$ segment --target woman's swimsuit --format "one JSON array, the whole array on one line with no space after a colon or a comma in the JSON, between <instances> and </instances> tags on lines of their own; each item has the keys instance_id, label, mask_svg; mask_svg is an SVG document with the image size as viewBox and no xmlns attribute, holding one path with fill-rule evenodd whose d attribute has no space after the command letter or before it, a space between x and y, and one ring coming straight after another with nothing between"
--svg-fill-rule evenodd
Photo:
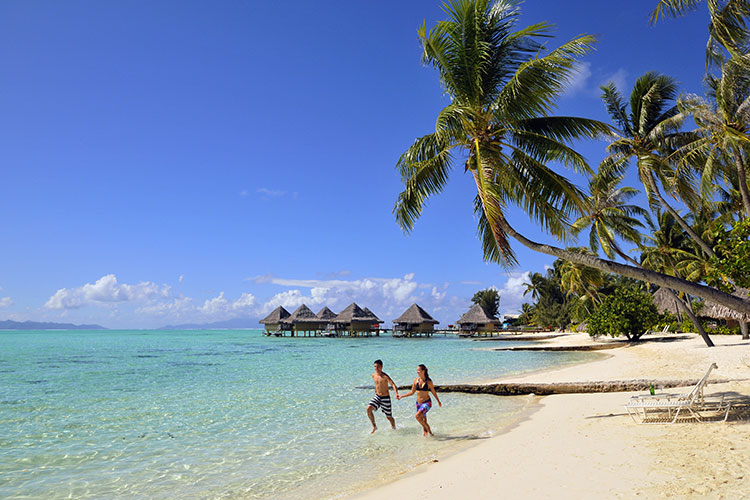
<instances>
[{"instance_id":1,"label":"woman's swimsuit","mask_svg":"<svg viewBox=\"0 0 750 500\"><path fill-rule=\"evenodd\" d=\"M428 398L426 401L420 402L418 401L416 404L417 413L421 413L426 414L431 408L432 402L431 404L431 399ZM425 383L420 387L420 385L417 385L416 388L417 391L424 391L429 393L429 387L427 382L423 382Z\"/></svg>"}]
</instances>

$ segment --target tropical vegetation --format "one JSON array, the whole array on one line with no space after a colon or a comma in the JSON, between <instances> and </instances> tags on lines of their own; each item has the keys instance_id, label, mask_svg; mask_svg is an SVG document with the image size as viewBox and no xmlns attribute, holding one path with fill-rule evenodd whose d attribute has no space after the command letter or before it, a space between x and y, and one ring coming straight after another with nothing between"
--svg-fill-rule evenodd
<instances>
[{"instance_id":1,"label":"tropical vegetation","mask_svg":"<svg viewBox=\"0 0 750 500\"><path fill-rule=\"evenodd\" d=\"M499 311L500 301L500 295L496 289L492 288L477 291L472 298L472 302L475 304L479 304L490 317L496 317Z\"/></svg>"},{"instance_id":2,"label":"tropical vegetation","mask_svg":"<svg viewBox=\"0 0 750 500\"><path fill-rule=\"evenodd\" d=\"M540 23L518 28L520 10L513 0L452 0L444 6L448 19L419 29L423 63L434 68L451 103L438 113L434 131L417 139L401 156L396 164L403 186L393 210L397 222L406 233L412 230L429 197L441 194L456 166L471 174L475 189L474 210L484 258L508 268L517 264L511 238L531 249L558 258L545 275L533 273L528 291L535 303L525 306L522 317L541 326L564 326L572 322L591 321L611 334L615 324L627 338L637 339L653 315L645 314L641 323L612 317L612 308L627 297L646 307L643 295L662 287L676 298L680 308L710 347L711 341L693 308L695 301L710 301L750 316L750 301L730 292L750 284L750 225L750 187L746 170L750 152L750 35L747 28L750 17L750 0L707 0L709 23L705 96L684 95L673 78L653 70L639 77L627 95L610 82L602 87L603 104L610 117L611 125L590 118L554 115L556 101L596 40L584 34L549 50L546 43L552 25ZM564 245L535 242L515 229L507 217L511 206L520 207L542 230ZM652 13L653 23L665 16L677 17L701 7L701 0L660 0ZM594 169L574 147L577 140L608 140L604 161ZM587 192L557 170L561 165L589 177ZM631 167L642 186L622 186ZM565 246L585 232L588 236L586 248ZM642 188L648 206L638 206L635 196ZM644 289L633 292L633 279Z\"/></svg>"}]
</instances>

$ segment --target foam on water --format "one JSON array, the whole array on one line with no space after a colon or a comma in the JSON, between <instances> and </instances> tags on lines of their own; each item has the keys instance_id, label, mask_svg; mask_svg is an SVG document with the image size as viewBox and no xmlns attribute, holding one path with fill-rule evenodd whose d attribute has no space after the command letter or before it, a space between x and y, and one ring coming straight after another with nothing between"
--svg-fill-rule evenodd
<instances>
[{"instance_id":1,"label":"foam on water","mask_svg":"<svg viewBox=\"0 0 750 500\"><path fill-rule=\"evenodd\" d=\"M461 445L484 439L519 415L529 398L503 398L479 395L442 394L443 408L434 406L428 417L437 437L425 440L414 418L414 397L393 403L397 429L393 432L381 412L375 415L380 429L372 436L364 409L372 394L372 362L379 358L385 361L385 370L400 385L412 384L417 363L425 363L436 384L480 381L507 374L581 361L587 353L501 352L476 349L477 343L457 338L408 339L376 338L268 338L255 331L183 331L179 332L109 331L0 332L0 498L200 498L279 499L336 497L376 483Z\"/></svg>"}]
</instances>

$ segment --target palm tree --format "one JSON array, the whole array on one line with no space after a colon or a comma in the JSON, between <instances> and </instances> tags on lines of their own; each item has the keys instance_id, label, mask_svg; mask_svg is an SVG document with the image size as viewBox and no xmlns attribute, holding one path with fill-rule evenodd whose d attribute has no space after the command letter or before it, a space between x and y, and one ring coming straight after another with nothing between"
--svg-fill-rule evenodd
<instances>
[{"instance_id":1,"label":"palm tree","mask_svg":"<svg viewBox=\"0 0 750 500\"><path fill-rule=\"evenodd\" d=\"M569 216L584 203L582 193L564 177L546 165L556 161L584 171L589 169L583 157L567 144L573 140L610 133L610 128L601 122L580 118L548 115L576 66L577 58L589 50L594 39L588 35L576 38L542 56L543 44L537 39L548 35L549 25L541 23L513 32L520 13L511 0L452 0L445 8L450 20L440 22L428 32L424 26L419 32L424 62L436 68L451 102L438 116L434 133L418 138L396 163L404 186L393 209L397 222L406 233L412 229L429 197L443 191L456 160L461 159L465 170L472 173L477 191L475 206L485 259L511 266L516 262L509 236L534 250L601 270L685 291L741 311L750 312L750 302L703 285L535 242L518 233L505 218L507 207L512 204L520 206L543 228L556 237L565 238Z\"/></svg>"},{"instance_id":2,"label":"palm tree","mask_svg":"<svg viewBox=\"0 0 750 500\"><path fill-rule=\"evenodd\" d=\"M582 216L577 219L571 226L572 233L576 235L583 231L586 227L590 227L589 242L592 251L597 252L599 247L611 259L618 255L625 260L637 265L636 261L627 256L616 243L616 237L635 245L640 245L641 235L639 229L645 227L638 217L649 220L649 212L639 206L626 203L639 192L633 187L617 187L624 177L600 169L598 174L592 177L589 182L589 196Z\"/></svg>"},{"instance_id":3,"label":"palm tree","mask_svg":"<svg viewBox=\"0 0 750 500\"><path fill-rule=\"evenodd\" d=\"M535 272L530 275L530 282L525 284L525 289L523 293L524 297L525 296L530 293L533 300L538 300L541 291L545 283L545 277L541 273Z\"/></svg>"},{"instance_id":4,"label":"palm tree","mask_svg":"<svg viewBox=\"0 0 750 500\"><path fill-rule=\"evenodd\" d=\"M577 234L587 227L591 227L589 238L591 248L595 253L600 246L608 257L613 258L615 254L636 267L643 266L624 252L616 242L616 237L641 247L641 234L637 229L645 226L635 216L640 216L651 224L648 212L638 206L626 204L627 200L637 194L637 190L629 187L617 188L623 176L617 176L601 168L599 173L590 180L589 187L590 195L587 201L587 212L572 225L572 233ZM709 347L713 344L689 305L683 302L672 289L665 288L691 320ZM673 265L669 270L675 270Z\"/></svg>"},{"instance_id":5,"label":"palm tree","mask_svg":"<svg viewBox=\"0 0 750 500\"><path fill-rule=\"evenodd\" d=\"M602 87L602 97L612 118L620 128L622 133L607 149L610 154L602 163L602 168L623 171L631 158L635 159L639 177L645 188L647 196L652 205L660 205L670 213L688 235L696 241L707 255L713 256L713 251L689 226L663 196L658 186L657 179L671 191L676 192L689 204L695 205L696 200L690 185L689 170L673 171L667 160L667 153L692 141L694 134L680 132L684 116L675 105L669 106L677 94L677 84L672 78L653 72L648 72L637 79L630 96L630 115L627 110L623 97L612 82Z\"/></svg>"},{"instance_id":6,"label":"palm tree","mask_svg":"<svg viewBox=\"0 0 750 500\"><path fill-rule=\"evenodd\" d=\"M701 185L704 192L713 187L713 180L716 168L726 164L722 159L723 154L735 165L736 185L740 193L745 216L750 217L750 194L748 189L747 170L746 166L750 147L750 72L735 60L731 59L723 65L721 78L706 76L710 101L694 96L689 96L679 101L678 105L683 112L693 116L701 136L676 152L681 162L691 162L700 157L706 158Z\"/></svg>"},{"instance_id":7,"label":"palm tree","mask_svg":"<svg viewBox=\"0 0 750 500\"><path fill-rule=\"evenodd\" d=\"M746 54L750 48L750 37L747 30L747 19L750 15L750 2L746 0L726 0L723 4L718 0L706 0L710 15L709 34L709 39L706 50L706 68L716 65L720 66L725 60L724 54L721 49L725 49L732 57L741 57ZM660 16L683 17L687 12L699 9L702 0L660 0L651 15L651 23L655 24Z\"/></svg>"},{"instance_id":8,"label":"palm tree","mask_svg":"<svg viewBox=\"0 0 750 500\"><path fill-rule=\"evenodd\" d=\"M653 228L652 235L645 238L651 241L653 245L639 245L642 251L640 267L672 275L679 276L692 281L700 281L700 277L690 270L686 273L686 268L697 262L707 262L702 256L699 248L693 248L692 241L688 239L669 212L657 213L658 227ZM692 309L688 294L678 294L674 289L664 288L671 295L682 312L687 315L709 348L714 345L710 338Z\"/></svg>"},{"instance_id":9,"label":"palm tree","mask_svg":"<svg viewBox=\"0 0 750 500\"><path fill-rule=\"evenodd\" d=\"M599 289L604 285L604 276L600 271L595 269L568 261L563 261L560 271L560 285L562 290L565 291L568 297L573 296L577 297L576 306L581 307L588 315L593 312L591 305L600 303ZM586 248L574 247L567 250L585 254L591 254L591 250Z\"/></svg>"}]
</instances>

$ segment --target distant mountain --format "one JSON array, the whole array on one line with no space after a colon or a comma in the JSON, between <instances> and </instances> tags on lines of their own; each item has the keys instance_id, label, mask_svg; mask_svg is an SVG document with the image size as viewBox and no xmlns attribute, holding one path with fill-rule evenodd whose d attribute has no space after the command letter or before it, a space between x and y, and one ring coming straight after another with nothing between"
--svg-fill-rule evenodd
<instances>
[{"instance_id":1,"label":"distant mountain","mask_svg":"<svg viewBox=\"0 0 750 500\"><path fill-rule=\"evenodd\" d=\"M106 330L107 328L95 324L89 325L79 325L67 323L41 322L26 321L20 322L9 320L4 321L0 321L0 330Z\"/></svg>"},{"instance_id":2,"label":"distant mountain","mask_svg":"<svg viewBox=\"0 0 750 500\"><path fill-rule=\"evenodd\" d=\"M262 328L257 319L243 318L237 318L228 320L210 323L192 324L167 325L158 329L163 330L188 330L193 329L200 330L223 329L258 329Z\"/></svg>"}]
</instances>

